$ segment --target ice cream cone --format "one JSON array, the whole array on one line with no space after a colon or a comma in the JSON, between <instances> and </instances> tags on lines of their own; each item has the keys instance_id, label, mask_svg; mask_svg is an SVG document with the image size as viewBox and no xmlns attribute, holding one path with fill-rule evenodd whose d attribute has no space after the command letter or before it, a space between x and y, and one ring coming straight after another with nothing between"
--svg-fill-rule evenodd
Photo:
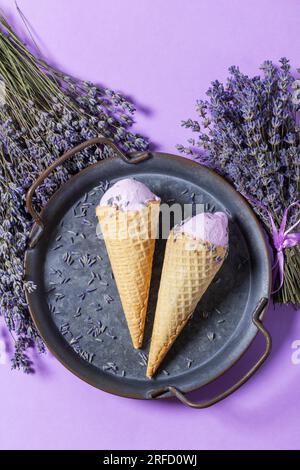
<instances>
[{"instance_id":1,"label":"ice cream cone","mask_svg":"<svg viewBox=\"0 0 300 470\"><path fill-rule=\"evenodd\" d=\"M99 205L96 210L117 286L123 308L134 347L139 349L142 345L149 293L156 233L159 215L159 201L149 201L144 207L134 211L125 211L113 206Z\"/></svg>"},{"instance_id":2,"label":"ice cream cone","mask_svg":"<svg viewBox=\"0 0 300 470\"><path fill-rule=\"evenodd\" d=\"M173 229L170 233L167 243L159 291L152 336L147 371L147 375L150 379L154 374L170 348L192 315L198 303L222 265L227 253L227 246L217 246L209 242L202 241L182 232L176 233Z\"/></svg>"}]
</instances>

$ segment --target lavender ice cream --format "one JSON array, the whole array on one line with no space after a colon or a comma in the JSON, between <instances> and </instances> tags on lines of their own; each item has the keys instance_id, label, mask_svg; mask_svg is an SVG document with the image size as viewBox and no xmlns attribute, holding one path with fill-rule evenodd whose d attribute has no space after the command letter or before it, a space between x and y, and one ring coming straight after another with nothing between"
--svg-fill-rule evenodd
<instances>
[{"instance_id":1,"label":"lavender ice cream","mask_svg":"<svg viewBox=\"0 0 300 470\"><path fill-rule=\"evenodd\" d=\"M100 206L113 206L118 208L123 211L137 211L144 207L148 202L153 201L160 201L160 198L153 194L148 187L144 184L134 179L127 178L120 180L105 192L100 201Z\"/></svg>"},{"instance_id":2,"label":"lavender ice cream","mask_svg":"<svg viewBox=\"0 0 300 470\"><path fill-rule=\"evenodd\" d=\"M194 238L209 242L215 245L226 247L228 244L228 218L226 214L222 212L210 213L207 212L198 214L187 221L181 226L180 231Z\"/></svg>"}]
</instances>

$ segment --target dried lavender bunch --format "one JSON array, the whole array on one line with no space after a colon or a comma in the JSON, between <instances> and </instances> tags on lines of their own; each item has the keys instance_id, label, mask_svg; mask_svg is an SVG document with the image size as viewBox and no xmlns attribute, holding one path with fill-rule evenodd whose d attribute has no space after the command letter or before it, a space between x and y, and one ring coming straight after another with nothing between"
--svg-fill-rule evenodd
<instances>
[{"instance_id":1,"label":"dried lavender bunch","mask_svg":"<svg viewBox=\"0 0 300 470\"><path fill-rule=\"evenodd\" d=\"M145 150L149 144L144 138L129 131L133 122L134 106L120 94L85 81L77 80L49 66L42 60L37 58L25 47L4 18L0 15L0 312L14 340L15 352L11 366L29 373L32 368L32 363L27 351L29 347L35 346L40 351L44 351L44 345L31 320L26 303L24 289L32 290L36 287L30 283L24 284L24 254L32 221L25 209L25 196L28 189L39 174L64 152L87 139L99 136L111 138L121 148L126 151ZM76 173L88 165L108 156L112 152L107 148L100 149L95 147L81 152L75 159L53 173L38 190L35 202L38 209L45 205L50 195L71 175Z\"/></svg>"},{"instance_id":2,"label":"dried lavender bunch","mask_svg":"<svg viewBox=\"0 0 300 470\"><path fill-rule=\"evenodd\" d=\"M197 112L200 117L199 121L190 119L182 122L182 126L193 131L197 137L188 139L188 146L178 145L178 150L186 155L192 156L202 163L211 166L233 184L238 191L251 198L250 202L267 230L271 234L270 220L266 211L262 209L262 205L270 211L278 229L285 209L299 198L299 157L300 149L298 120L300 101L297 96L299 90L298 83L291 73L289 61L283 57L278 68L270 61L264 62L261 68L262 76L249 77L241 72L238 67L233 66L228 69L230 74L225 85L217 81L213 82L207 92L208 99L197 101ZM276 302L296 304L300 302L300 250L298 246L285 250L285 274L283 286L275 296ZM289 218L288 226L292 226L299 217L299 209L294 208Z\"/></svg>"}]
</instances>

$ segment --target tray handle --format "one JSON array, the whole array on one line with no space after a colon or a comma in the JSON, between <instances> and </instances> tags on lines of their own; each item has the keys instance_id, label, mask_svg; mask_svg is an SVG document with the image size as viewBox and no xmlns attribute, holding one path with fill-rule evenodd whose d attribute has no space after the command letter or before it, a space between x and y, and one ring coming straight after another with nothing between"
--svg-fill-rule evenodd
<instances>
[{"instance_id":1,"label":"tray handle","mask_svg":"<svg viewBox=\"0 0 300 470\"><path fill-rule=\"evenodd\" d=\"M43 223L40 216L36 211L33 206L32 199L35 191L54 169L59 166L68 159L77 153L90 146L100 144L110 146L114 153L127 163L134 164L138 163L149 158L150 154L151 153L147 151L143 152L135 152L131 154L133 156L128 156L124 153L108 138L98 137L91 139L84 142L71 149L65 153L50 165L36 180L32 185L28 191L26 197L26 208L33 218L36 224L43 227Z\"/></svg>"},{"instance_id":2,"label":"tray handle","mask_svg":"<svg viewBox=\"0 0 300 470\"><path fill-rule=\"evenodd\" d=\"M188 399L185 394L180 391L175 387L169 386L151 393L151 398L158 398L162 395L168 392L181 401L185 405L197 409L202 409L210 407L226 398L237 390L252 377L265 361L271 352L272 344L271 336L263 324L260 317L263 311L266 307L268 303L268 298L263 297L257 305L253 313L252 320L254 324L263 335L266 342L266 346L264 352L253 367L236 383L225 391L213 398L209 400L197 403Z\"/></svg>"}]
</instances>

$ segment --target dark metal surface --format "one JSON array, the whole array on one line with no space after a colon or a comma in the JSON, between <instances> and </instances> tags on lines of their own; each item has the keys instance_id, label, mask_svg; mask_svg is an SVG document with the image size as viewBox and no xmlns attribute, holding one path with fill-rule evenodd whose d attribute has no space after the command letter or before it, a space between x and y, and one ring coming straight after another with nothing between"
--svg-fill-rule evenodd
<instances>
[{"instance_id":1,"label":"dark metal surface","mask_svg":"<svg viewBox=\"0 0 300 470\"><path fill-rule=\"evenodd\" d=\"M39 214L35 211L32 200L36 190L51 173L59 166L76 154L88 147L95 145L106 145L110 147L118 157L127 163L132 164L138 163L150 157L150 153L146 151L144 152L138 152L127 155L117 148L115 144L110 139L100 137L94 138L84 142L71 149L65 153L48 167L36 180L30 188L26 196L26 208L31 215L37 226L31 236L30 243L30 247L33 247L37 242L42 232L43 226L43 222Z\"/></svg>"},{"instance_id":2,"label":"dark metal surface","mask_svg":"<svg viewBox=\"0 0 300 470\"><path fill-rule=\"evenodd\" d=\"M174 387L169 386L160 391L156 391L152 398L158 398L166 393L170 393L185 405L195 409L202 409L210 407L223 400L236 391L251 378L266 360L270 354L272 347L272 340L270 335L264 326L260 318L268 303L268 298L262 298L255 309L253 315L253 324L257 327L258 331L262 333L265 339L265 349L263 353L257 361L247 373L237 382L229 388L215 397L211 399L198 403L189 400L181 391Z\"/></svg>"},{"instance_id":3,"label":"dark metal surface","mask_svg":"<svg viewBox=\"0 0 300 470\"><path fill-rule=\"evenodd\" d=\"M36 291L26 294L32 316L47 345L63 364L82 379L103 390L123 396L151 399L167 389L162 397L170 396L175 390L180 394L193 390L215 379L236 362L253 340L261 324L253 320L253 311L261 299L269 297L271 276L269 255L261 228L254 214L245 200L220 177L207 168L182 158L167 154L153 153L149 159L149 154L144 154L139 165L130 165L125 159L111 158L89 167L67 183L53 196L40 216L33 214L43 225L35 244L26 253L26 278L37 285ZM123 177L133 177L145 183L166 202L172 203L174 199L181 204L192 202L208 204L207 210L226 210L230 215L230 240L229 255L216 279L199 304L193 317L176 342L153 380L145 378L146 359L150 338L164 250L164 240L157 240L144 345L143 351L133 350L103 241L97 238L95 208L99 201L106 181L112 183ZM86 216L81 215L82 206L86 208ZM37 222L32 233L36 234Z\"/></svg>"}]
</instances>

